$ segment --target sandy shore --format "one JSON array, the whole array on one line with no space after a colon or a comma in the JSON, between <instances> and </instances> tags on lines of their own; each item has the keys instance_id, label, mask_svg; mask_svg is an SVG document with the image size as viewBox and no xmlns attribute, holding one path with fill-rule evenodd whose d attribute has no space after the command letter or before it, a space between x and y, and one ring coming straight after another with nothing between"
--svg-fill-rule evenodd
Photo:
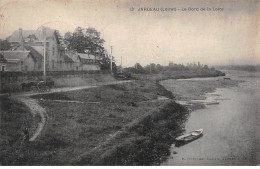
<instances>
[{"instance_id":1,"label":"sandy shore","mask_svg":"<svg viewBox=\"0 0 260 169\"><path fill-rule=\"evenodd\" d=\"M229 79L228 80L223 78L224 77L215 77L217 78L193 79L182 79L172 80L172 79L161 81L160 84L173 93L175 97L176 101L186 104L187 102L192 104L188 107L190 108L194 110L195 109L202 108L206 107L202 103L204 102L194 102L197 100L202 100L206 99L205 93L209 93L213 92L218 88L223 88L237 86L241 81Z\"/></svg>"}]
</instances>

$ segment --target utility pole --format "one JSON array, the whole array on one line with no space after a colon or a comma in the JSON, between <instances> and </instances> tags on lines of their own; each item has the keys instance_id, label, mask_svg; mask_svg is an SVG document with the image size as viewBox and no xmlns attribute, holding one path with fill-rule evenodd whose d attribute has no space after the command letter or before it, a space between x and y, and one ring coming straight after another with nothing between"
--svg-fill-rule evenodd
<instances>
[{"instance_id":1,"label":"utility pole","mask_svg":"<svg viewBox=\"0 0 260 169\"><path fill-rule=\"evenodd\" d=\"M43 33L44 47L44 62L43 71L44 81L46 81L46 30L43 26Z\"/></svg>"},{"instance_id":2,"label":"utility pole","mask_svg":"<svg viewBox=\"0 0 260 169\"><path fill-rule=\"evenodd\" d=\"M122 60L122 55L121 57L121 74L123 69Z\"/></svg>"},{"instance_id":3,"label":"utility pole","mask_svg":"<svg viewBox=\"0 0 260 169\"><path fill-rule=\"evenodd\" d=\"M110 60L111 64L110 66L111 68L111 74L113 74L112 66L113 58L112 53L112 49L113 47L111 45L111 62Z\"/></svg>"}]
</instances>

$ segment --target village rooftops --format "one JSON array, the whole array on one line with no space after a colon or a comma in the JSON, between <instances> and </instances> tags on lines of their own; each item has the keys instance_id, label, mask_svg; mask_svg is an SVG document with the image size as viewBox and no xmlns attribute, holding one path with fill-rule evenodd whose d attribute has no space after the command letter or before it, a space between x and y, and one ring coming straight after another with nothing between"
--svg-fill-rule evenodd
<instances>
[{"instance_id":1,"label":"village rooftops","mask_svg":"<svg viewBox=\"0 0 260 169\"><path fill-rule=\"evenodd\" d=\"M39 41L42 42L43 40L43 34L42 29L37 29L39 30L22 30L22 38L24 39L31 37L32 37L33 34L36 38L38 42ZM9 37L8 38L8 42L20 42L22 41L19 30L15 30L17 31L14 31L12 35ZM46 28L46 39L47 39L52 36L55 30L54 29Z\"/></svg>"},{"instance_id":2,"label":"village rooftops","mask_svg":"<svg viewBox=\"0 0 260 169\"><path fill-rule=\"evenodd\" d=\"M77 58L84 59L99 60L101 60L101 58L98 54L97 56L91 54L81 53L76 52L71 50L66 50L66 55L72 59L73 61L77 61L79 59Z\"/></svg>"}]
</instances>

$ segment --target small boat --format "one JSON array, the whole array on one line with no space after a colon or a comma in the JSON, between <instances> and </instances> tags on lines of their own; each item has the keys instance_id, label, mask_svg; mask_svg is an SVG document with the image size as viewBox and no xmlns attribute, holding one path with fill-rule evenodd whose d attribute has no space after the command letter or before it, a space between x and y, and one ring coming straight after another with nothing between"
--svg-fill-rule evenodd
<instances>
[{"instance_id":1,"label":"small boat","mask_svg":"<svg viewBox=\"0 0 260 169\"><path fill-rule=\"evenodd\" d=\"M187 134L180 136L175 139L177 143L184 143L184 144L192 141L202 136L203 134L203 129L197 129L199 130L195 130Z\"/></svg>"},{"instance_id":2,"label":"small boat","mask_svg":"<svg viewBox=\"0 0 260 169\"><path fill-rule=\"evenodd\" d=\"M207 105L212 105L219 104L219 102L217 101L212 101L214 102L209 102L205 104Z\"/></svg>"}]
</instances>

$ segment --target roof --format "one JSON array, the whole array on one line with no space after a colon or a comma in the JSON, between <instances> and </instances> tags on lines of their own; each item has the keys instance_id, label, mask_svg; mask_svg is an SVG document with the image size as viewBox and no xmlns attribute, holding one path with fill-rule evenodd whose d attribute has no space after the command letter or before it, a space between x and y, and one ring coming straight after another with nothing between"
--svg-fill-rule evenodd
<instances>
[{"instance_id":1,"label":"roof","mask_svg":"<svg viewBox=\"0 0 260 169\"><path fill-rule=\"evenodd\" d=\"M31 52L32 57L36 60L43 60L43 51L41 53L40 49L40 45L38 49L36 46L32 46L26 45L23 47L30 52ZM35 49L36 47L37 49L38 50ZM43 49L43 47L41 48Z\"/></svg>"},{"instance_id":2,"label":"roof","mask_svg":"<svg viewBox=\"0 0 260 169\"><path fill-rule=\"evenodd\" d=\"M63 39L58 30L55 30L54 33L54 35L56 39L58 46L60 50L65 50L66 46L64 39Z\"/></svg>"},{"instance_id":3,"label":"roof","mask_svg":"<svg viewBox=\"0 0 260 169\"><path fill-rule=\"evenodd\" d=\"M66 50L66 56L67 56L75 62L79 62L78 59L79 57L80 61L80 62L84 63L88 61L86 60L101 60L101 57L100 56L96 56L91 54L80 53L70 50Z\"/></svg>"},{"instance_id":4,"label":"roof","mask_svg":"<svg viewBox=\"0 0 260 169\"><path fill-rule=\"evenodd\" d=\"M37 39L35 35L36 34L31 34L26 38L32 38Z\"/></svg>"},{"instance_id":5,"label":"roof","mask_svg":"<svg viewBox=\"0 0 260 169\"><path fill-rule=\"evenodd\" d=\"M28 51L0 51L0 54L3 55L7 62L12 63L18 63L18 62L26 59L30 52Z\"/></svg>"},{"instance_id":6,"label":"roof","mask_svg":"<svg viewBox=\"0 0 260 169\"><path fill-rule=\"evenodd\" d=\"M34 46L36 45L27 45L29 46L35 50L40 54L43 56L44 54L44 46L42 45ZM47 49L46 48L46 50L47 50Z\"/></svg>"},{"instance_id":7,"label":"roof","mask_svg":"<svg viewBox=\"0 0 260 169\"><path fill-rule=\"evenodd\" d=\"M74 62L72 58L71 59L68 55L64 55L64 58L65 62Z\"/></svg>"},{"instance_id":8,"label":"roof","mask_svg":"<svg viewBox=\"0 0 260 169\"><path fill-rule=\"evenodd\" d=\"M12 47L14 48L11 50L16 51L23 51L23 47L19 44Z\"/></svg>"},{"instance_id":9,"label":"roof","mask_svg":"<svg viewBox=\"0 0 260 169\"><path fill-rule=\"evenodd\" d=\"M66 49L65 54L75 62L78 62L78 59L77 61L78 57L77 52L71 50L67 50Z\"/></svg>"},{"instance_id":10,"label":"roof","mask_svg":"<svg viewBox=\"0 0 260 169\"><path fill-rule=\"evenodd\" d=\"M100 60L100 57L99 56L95 56L91 54L77 53L78 56L83 59L87 59Z\"/></svg>"},{"instance_id":11,"label":"roof","mask_svg":"<svg viewBox=\"0 0 260 169\"><path fill-rule=\"evenodd\" d=\"M33 35L33 33L36 37L38 41L43 41L43 34L42 29L37 29L39 30L22 30L22 33L23 37L28 37L29 35ZM8 41L11 42L19 42L22 40L20 39L19 38L19 30L15 30L17 31L14 31L12 35L9 38L8 36ZM46 37L48 37L52 36L55 30L48 28L46 28Z\"/></svg>"}]
</instances>

